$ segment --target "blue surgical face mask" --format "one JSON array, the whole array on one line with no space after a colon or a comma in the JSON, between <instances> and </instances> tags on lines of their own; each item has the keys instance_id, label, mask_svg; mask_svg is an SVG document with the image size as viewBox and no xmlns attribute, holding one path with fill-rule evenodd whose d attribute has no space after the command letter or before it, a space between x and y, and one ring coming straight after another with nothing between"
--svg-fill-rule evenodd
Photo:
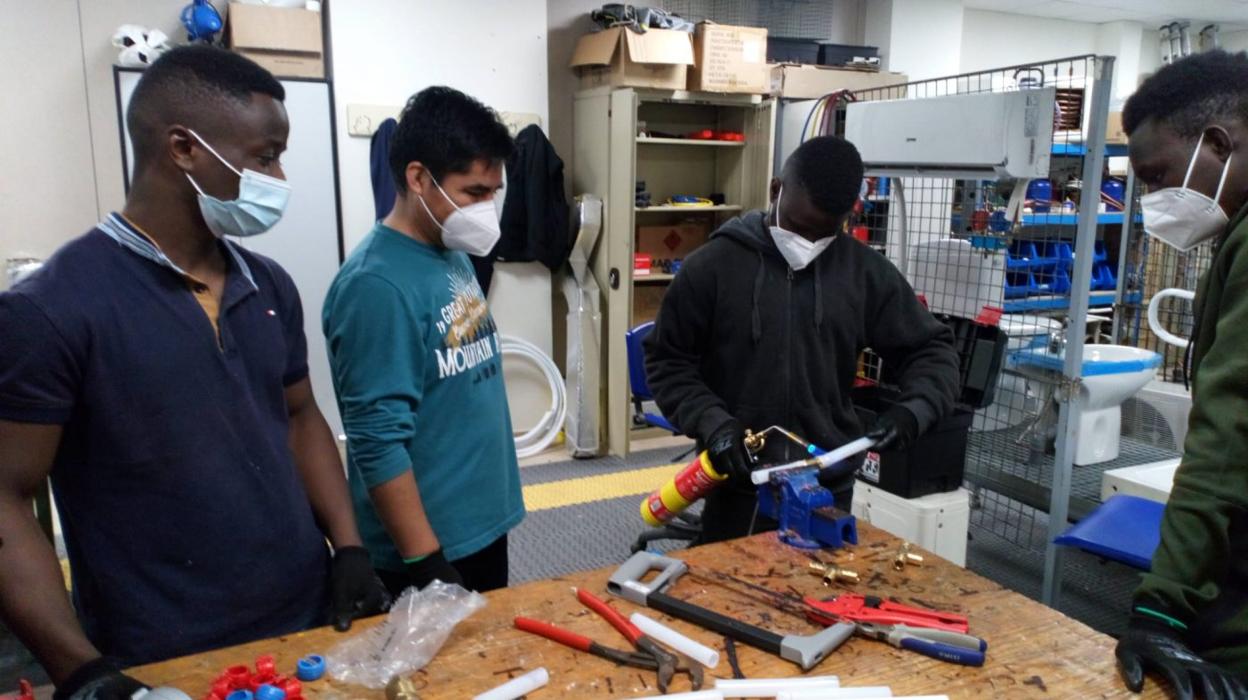
<instances>
[{"instance_id":1,"label":"blue surgical face mask","mask_svg":"<svg viewBox=\"0 0 1248 700\"><path fill-rule=\"evenodd\" d=\"M188 172L187 177L197 192L200 210L207 226L219 238L226 236L248 237L263 233L271 229L283 216L291 191L290 185L285 181L248 169L240 171L223 158L194 131L188 129L192 136L230 170L240 176L239 193L237 199L225 201L205 194Z\"/></svg>"}]
</instances>

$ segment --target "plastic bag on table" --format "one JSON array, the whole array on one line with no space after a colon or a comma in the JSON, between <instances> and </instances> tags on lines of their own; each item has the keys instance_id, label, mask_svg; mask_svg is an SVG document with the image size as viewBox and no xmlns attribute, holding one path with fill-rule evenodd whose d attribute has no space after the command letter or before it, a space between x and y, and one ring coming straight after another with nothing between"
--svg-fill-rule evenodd
<instances>
[{"instance_id":1,"label":"plastic bag on table","mask_svg":"<svg viewBox=\"0 0 1248 700\"><path fill-rule=\"evenodd\" d=\"M458 585L436 581L419 591L414 588L407 589L392 606L385 621L341 643L328 653L328 672L336 680L377 689L383 688L395 676L406 676L428 664L441 648L456 625L486 605L486 599L478 593L469 591Z\"/></svg>"}]
</instances>

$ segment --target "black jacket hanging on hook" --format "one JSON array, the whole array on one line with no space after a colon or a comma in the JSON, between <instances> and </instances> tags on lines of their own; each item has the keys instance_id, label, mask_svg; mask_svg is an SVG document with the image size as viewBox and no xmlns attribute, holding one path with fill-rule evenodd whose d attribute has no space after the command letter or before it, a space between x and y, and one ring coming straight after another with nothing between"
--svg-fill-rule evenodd
<instances>
[{"instance_id":1,"label":"black jacket hanging on hook","mask_svg":"<svg viewBox=\"0 0 1248 700\"><path fill-rule=\"evenodd\" d=\"M516 149L507 162L507 184L503 211L500 222L501 238L491 256L494 261L509 262L539 261L554 272L567 261L572 242L569 226L569 208L564 191L563 162L539 126L531 125L519 132L515 139Z\"/></svg>"}]
</instances>

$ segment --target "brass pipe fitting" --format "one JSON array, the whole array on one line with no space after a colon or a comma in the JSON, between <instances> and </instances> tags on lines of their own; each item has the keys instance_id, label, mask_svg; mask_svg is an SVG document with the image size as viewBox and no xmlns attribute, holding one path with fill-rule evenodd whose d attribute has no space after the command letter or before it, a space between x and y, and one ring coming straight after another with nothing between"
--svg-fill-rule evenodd
<instances>
[{"instance_id":1,"label":"brass pipe fitting","mask_svg":"<svg viewBox=\"0 0 1248 700\"><path fill-rule=\"evenodd\" d=\"M907 565L922 566L924 560L923 556L911 551L912 545L908 542L903 542L896 555L893 562L893 569L901 572Z\"/></svg>"},{"instance_id":2,"label":"brass pipe fitting","mask_svg":"<svg viewBox=\"0 0 1248 700\"><path fill-rule=\"evenodd\" d=\"M812 560L809 565L812 574L818 575L822 576L824 586L830 586L836 583L842 583L855 584L859 582L860 578L857 572L834 563L832 564L826 564Z\"/></svg>"}]
</instances>

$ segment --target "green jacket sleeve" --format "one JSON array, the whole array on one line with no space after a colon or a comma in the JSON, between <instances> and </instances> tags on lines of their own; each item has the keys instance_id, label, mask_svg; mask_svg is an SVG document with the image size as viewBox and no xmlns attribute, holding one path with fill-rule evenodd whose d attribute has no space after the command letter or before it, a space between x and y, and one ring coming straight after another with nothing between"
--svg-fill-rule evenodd
<instances>
[{"instance_id":1,"label":"green jacket sleeve","mask_svg":"<svg viewBox=\"0 0 1248 700\"><path fill-rule=\"evenodd\" d=\"M1193 402L1183 457L1162 519L1161 542L1154 555L1151 568L1136 593L1136 604L1160 609L1185 623L1189 622L1220 595L1220 582L1226 581L1236 540L1246 534L1241 530L1248 510L1248 351L1248 251L1244 247L1248 226L1242 224L1229 238L1214 263L1198 302L1210 318L1201 318L1193 357L1198 365L1192 390Z\"/></svg>"},{"instance_id":2,"label":"green jacket sleeve","mask_svg":"<svg viewBox=\"0 0 1248 700\"><path fill-rule=\"evenodd\" d=\"M415 418L423 397L425 343L407 298L387 280L372 274L357 274L339 279L326 302L323 320L333 380L348 441L350 468L358 470L366 486L370 489L394 478L412 467L407 445L415 433Z\"/></svg>"}]
</instances>

